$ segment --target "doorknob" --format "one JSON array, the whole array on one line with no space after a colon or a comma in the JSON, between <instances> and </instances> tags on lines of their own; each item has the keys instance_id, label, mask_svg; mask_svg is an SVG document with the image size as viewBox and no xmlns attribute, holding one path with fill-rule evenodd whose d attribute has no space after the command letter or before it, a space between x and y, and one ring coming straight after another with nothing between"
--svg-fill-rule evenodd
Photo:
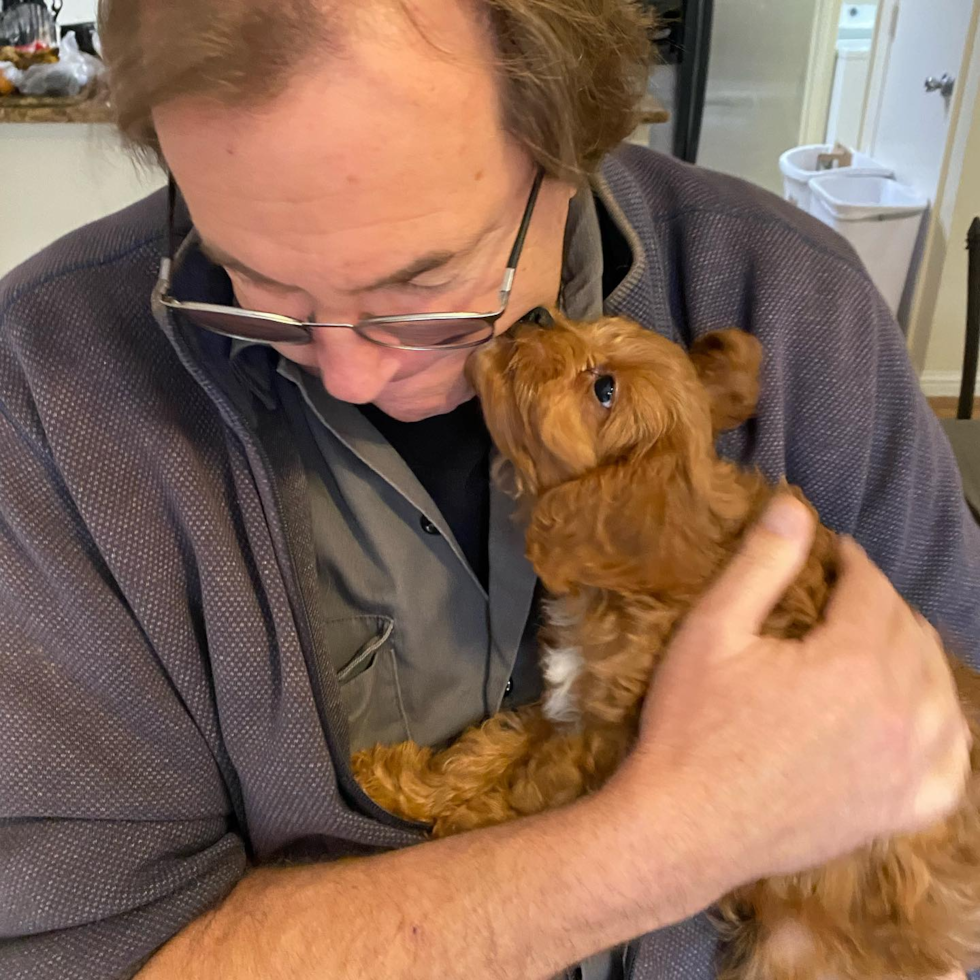
<instances>
[{"instance_id":1,"label":"doorknob","mask_svg":"<svg viewBox=\"0 0 980 980\"><path fill-rule=\"evenodd\" d=\"M952 95L955 85L955 79L945 73L939 78L932 76L928 77L925 81L925 88L926 92L940 91L944 98L948 98Z\"/></svg>"}]
</instances>

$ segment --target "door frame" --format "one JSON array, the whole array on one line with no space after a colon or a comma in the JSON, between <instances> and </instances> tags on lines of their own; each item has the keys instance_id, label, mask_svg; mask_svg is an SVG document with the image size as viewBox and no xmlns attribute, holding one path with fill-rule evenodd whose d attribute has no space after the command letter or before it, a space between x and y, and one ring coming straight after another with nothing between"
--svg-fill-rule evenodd
<instances>
[{"instance_id":1,"label":"door frame","mask_svg":"<svg viewBox=\"0 0 980 980\"><path fill-rule=\"evenodd\" d=\"M879 122L884 85L890 62L892 44L897 28L898 14L901 0L880 0L872 41L871 62L870 62L859 136L859 147L864 153L872 145L876 136Z\"/></svg>"},{"instance_id":2,"label":"door frame","mask_svg":"<svg viewBox=\"0 0 980 980\"><path fill-rule=\"evenodd\" d=\"M799 141L801 145L823 143L826 135L828 113L831 100L836 64L836 48L841 9L845 0L816 0L807 75L802 108Z\"/></svg>"}]
</instances>

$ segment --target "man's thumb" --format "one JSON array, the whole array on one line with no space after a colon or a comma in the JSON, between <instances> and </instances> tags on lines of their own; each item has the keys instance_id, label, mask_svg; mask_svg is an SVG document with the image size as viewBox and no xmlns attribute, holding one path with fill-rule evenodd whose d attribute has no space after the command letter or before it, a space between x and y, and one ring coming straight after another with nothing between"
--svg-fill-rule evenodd
<instances>
[{"instance_id":1,"label":"man's thumb","mask_svg":"<svg viewBox=\"0 0 980 980\"><path fill-rule=\"evenodd\" d=\"M804 565L812 544L815 528L815 519L812 512L800 501L786 493L781 493L772 500L758 523L747 532L737 553L700 605L723 620L753 634L759 633L767 617Z\"/></svg>"}]
</instances>

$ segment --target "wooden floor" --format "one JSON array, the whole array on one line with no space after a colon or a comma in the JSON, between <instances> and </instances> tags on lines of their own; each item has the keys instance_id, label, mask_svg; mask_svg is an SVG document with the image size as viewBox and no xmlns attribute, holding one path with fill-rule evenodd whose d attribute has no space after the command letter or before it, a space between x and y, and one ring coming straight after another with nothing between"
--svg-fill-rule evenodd
<instances>
[{"instance_id":1,"label":"wooden floor","mask_svg":"<svg viewBox=\"0 0 980 980\"><path fill-rule=\"evenodd\" d=\"M954 397L939 397L935 398L930 398L929 402L933 409L940 418L951 419L956 417L957 404L958 400ZM980 398L977 398L974 403L974 417L980 416Z\"/></svg>"}]
</instances>

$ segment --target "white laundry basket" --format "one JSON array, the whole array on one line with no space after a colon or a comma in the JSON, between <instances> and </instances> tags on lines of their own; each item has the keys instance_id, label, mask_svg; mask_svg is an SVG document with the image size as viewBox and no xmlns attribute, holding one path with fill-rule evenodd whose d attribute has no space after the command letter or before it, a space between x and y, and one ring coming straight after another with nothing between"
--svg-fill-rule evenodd
<instances>
[{"instance_id":1,"label":"white laundry basket","mask_svg":"<svg viewBox=\"0 0 980 980\"><path fill-rule=\"evenodd\" d=\"M923 216L930 202L910 187L885 177L864 175L843 176L834 174L815 178L810 182L812 214L834 229L850 242L865 265L872 279L893 312L897 311L903 294Z\"/></svg>"},{"instance_id":2,"label":"white laundry basket","mask_svg":"<svg viewBox=\"0 0 980 980\"><path fill-rule=\"evenodd\" d=\"M827 175L829 171L817 169L817 162L820 154L831 152L834 148L832 144L816 144L796 147L783 153L779 160L780 171L783 177L784 198L807 212L810 208L810 180L821 175ZM838 175L877 175L891 178L894 172L867 155L854 150L852 157L852 166L845 168L838 168L831 172Z\"/></svg>"}]
</instances>

